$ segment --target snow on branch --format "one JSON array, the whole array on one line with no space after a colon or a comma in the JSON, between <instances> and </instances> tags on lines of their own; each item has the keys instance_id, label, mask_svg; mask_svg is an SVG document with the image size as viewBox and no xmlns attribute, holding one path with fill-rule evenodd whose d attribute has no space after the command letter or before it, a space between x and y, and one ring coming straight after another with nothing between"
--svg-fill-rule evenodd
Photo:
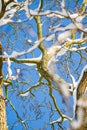
<instances>
[{"instance_id":1,"label":"snow on branch","mask_svg":"<svg viewBox=\"0 0 87 130\"><path fill-rule=\"evenodd\" d=\"M27 54L31 52L38 47L41 42L45 40L45 37L43 37L43 38L35 42L34 46L33 46L26 51L25 50L21 52L13 51L11 55L9 55L9 58L17 58L23 55ZM2 56L5 58L6 58L6 55Z\"/></svg>"},{"instance_id":2,"label":"snow on branch","mask_svg":"<svg viewBox=\"0 0 87 130\"><path fill-rule=\"evenodd\" d=\"M59 35L57 39L58 43L59 43L63 42L67 40L67 38L71 36L71 31L66 31L60 34Z\"/></svg>"},{"instance_id":3,"label":"snow on branch","mask_svg":"<svg viewBox=\"0 0 87 130\"><path fill-rule=\"evenodd\" d=\"M44 37L39 40L35 41L33 46L27 50L25 52L25 50L21 52L13 51L11 55L9 55L9 58L17 58L24 55L29 53L33 51L34 49L38 48L38 47L44 40L49 41L50 41L54 38L55 34L50 34L52 35L48 35ZM6 58L6 55L4 55L3 58ZM56 46L55 49L57 48ZM28 41L27 40L27 42L28 42ZM30 41L29 40L29 42L30 42Z\"/></svg>"},{"instance_id":4,"label":"snow on branch","mask_svg":"<svg viewBox=\"0 0 87 130\"><path fill-rule=\"evenodd\" d=\"M19 64L23 64L29 66L34 66L38 63L39 63L42 57L42 53L39 57L33 58L21 59L10 58L10 60L15 62Z\"/></svg>"},{"instance_id":5,"label":"snow on branch","mask_svg":"<svg viewBox=\"0 0 87 130\"><path fill-rule=\"evenodd\" d=\"M68 47L72 45L76 45L83 44L87 42L87 38L85 38L81 39L83 38L72 40L68 38L67 37L67 41L65 46Z\"/></svg>"},{"instance_id":6,"label":"snow on branch","mask_svg":"<svg viewBox=\"0 0 87 130\"><path fill-rule=\"evenodd\" d=\"M17 10L19 9L20 4L19 3L12 0L6 1L3 0L2 4L2 8L0 4L1 9L0 14L0 26L4 25L10 22L13 22L12 18Z\"/></svg>"},{"instance_id":7,"label":"snow on branch","mask_svg":"<svg viewBox=\"0 0 87 130\"><path fill-rule=\"evenodd\" d=\"M71 29L76 30L77 28L77 26L73 23L68 24L67 26L63 27L56 27L54 30L54 27L52 28L54 31L55 32L62 31L73 30ZM82 23L78 23L78 25L80 28L84 28L83 27Z\"/></svg>"},{"instance_id":8,"label":"snow on branch","mask_svg":"<svg viewBox=\"0 0 87 130\"><path fill-rule=\"evenodd\" d=\"M87 48L87 47L83 47L77 48L73 47L68 49L71 53L72 52L83 50L86 50Z\"/></svg>"},{"instance_id":9,"label":"snow on branch","mask_svg":"<svg viewBox=\"0 0 87 130\"><path fill-rule=\"evenodd\" d=\"M86 64L82 70L81 74L78 81L77 82L77 87L79 87L79 85L83 77L85 72L87 72L87 66Z\"/></svg>"},{"instance_id":10,"label":"snow on branch","mask_svg":"<svg viewBox=\"0 0 87 130\"><path fill-rule=\"evenodd\" d=\"M20 73L20 69L16 69L16 76L13 76L12 74L11 63L10 58L9 58L7 53L5 52L4 51L4 55L6 55L7 59L6 57L7 69L8 75L7 73L6 79L9 79L14 80L18 79L18 77Z\"/></svg>"},{"instance_id":11,"label":"snow on branch","mask_svg":"<svg viewBox=\"0 0 87 130\"><path fill-rule=\"evenodd\" d=\"M50 124L61 123L66 120L69 120L71 123L72 120L73 119L67 116L62 114L62 116L56 120L55 120L51 122L50 123Z\"/></svg>"}]
</instances>

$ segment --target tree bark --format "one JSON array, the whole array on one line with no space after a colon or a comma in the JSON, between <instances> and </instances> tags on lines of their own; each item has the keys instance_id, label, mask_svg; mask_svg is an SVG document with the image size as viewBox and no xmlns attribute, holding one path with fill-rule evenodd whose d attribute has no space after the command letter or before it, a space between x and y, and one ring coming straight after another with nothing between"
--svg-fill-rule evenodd
<instances>
[{"instance_id":1,"label":"tree bark","mask_svg":"<svg viewBox=\"0 0 87 130\"><path fill-rule=\"evenodd\" d=\"M2 69L3 61L1 56L2 54L2 45L0 42L0 130L8 130L6 119L6 110L4 96L2 87L3 77Z\"/></svg>"},{"instance_id":2,"label":"tree bark","mask_svg":"<svg viewBox=\"0 0 87 130\"><path fill-rule=\"evenodd\" d=\"M80 81L78 85L77 92L76 96L77 96L76 108L75 112L75 116L77 121L76 121L75 125L79 127L73 129L72 127L72 130L87 130L87 67L84 71ZM74 123L73 126L74 128Z\"/></svg>"}]
</instances>

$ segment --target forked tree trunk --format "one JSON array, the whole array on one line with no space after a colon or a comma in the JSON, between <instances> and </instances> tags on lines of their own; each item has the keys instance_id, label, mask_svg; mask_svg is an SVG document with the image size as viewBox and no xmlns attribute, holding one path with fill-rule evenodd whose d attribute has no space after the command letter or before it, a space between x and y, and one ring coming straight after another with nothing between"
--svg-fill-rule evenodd
<instances>
[{"instance_id":1,"label":"forked tree trunk","mask_svg":"<svg viewBox=\"0 0 87 130\"><path fill-rule=\"evenodd\" d=\"M0 56L0 130L8 130L6 119L6 113L5 102L3 92L2 86L3 78L2 68L3 60L2 62L2 57ZM2 54L2 45L0 42L0 55L3 55Z\"/></svg>"},{"instance_id":2,"label":"forked tree trunk","mask_svg":"<svg viewBox=\"0 0 87 130\"><path fill-rule=\"evenodd\" d=\"M78 114L78 110L79 108L82 109L83 113L82 122L81 127L76 130L87 130L87 68L85 68L84 72L78 87L77 92L77 103L78 101L76 108Z\"/></svg>"},{"instance_id":3,"label":"forked tree trunk","mask_svg":"<svg viewBox=\"0 0 87 130\"><path fill-rule=\"evenodd\" d=\"M76 94L77 98L76 109L75 114L76 120L77 118L76 126L78 126L78 128L74 129L76 128L70 130L87 130L87 69L86 67L83 73L83 76L82 76L80 81L78 85L77 92L77 96Z\"/></svg>"}]
</instances>

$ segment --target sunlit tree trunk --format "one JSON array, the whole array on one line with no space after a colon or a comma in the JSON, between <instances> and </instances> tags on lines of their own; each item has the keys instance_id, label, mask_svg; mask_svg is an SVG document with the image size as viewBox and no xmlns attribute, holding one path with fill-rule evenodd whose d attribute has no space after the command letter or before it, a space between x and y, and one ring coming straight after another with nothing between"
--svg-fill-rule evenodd
<instances>
[{"instance_id":1,"label":"sunlit tree trunk","mask_svg":"<svg viewBox=\"0 0 87 130\"><path fill-rule=\"evenodd\" d=\"M3 62L2 61L2 57L0 57L0 130L8 130L6 119L6 113L5 102L3 92L2 85L3 79L2 66ZM2 55L2 46L0 42L0 55Z\"/></svg>"},{"instance_id":2,"label":"sunlit tree trunk","mask_svg":"<svg viewBox=\"0 0 87 130\"><path fill-rule=\"evenodd\" d=\"M87 130L87 69L85 69L84 73L78 87L77 92L77 101L76 112L78 115L78 109L81 109L83 114L82 118L82 122L80 128L76 129L79 130Z\"/></svg>"},{"instance_id":3,"label":"sunlit tree trunk","mask_svg":"<svg viewBox=\"0 0 87 130\"><path fill-rule=\"evenodd\" d=\"M77 92L77 100L76 107L75 116L77 120L75 124L73 124L73 128L74 126L74 125L79 127L72 129L73 130L87 130L87 67L84 71L84 72L80 81L78 85Z\"/></svg>"}]
</instances>

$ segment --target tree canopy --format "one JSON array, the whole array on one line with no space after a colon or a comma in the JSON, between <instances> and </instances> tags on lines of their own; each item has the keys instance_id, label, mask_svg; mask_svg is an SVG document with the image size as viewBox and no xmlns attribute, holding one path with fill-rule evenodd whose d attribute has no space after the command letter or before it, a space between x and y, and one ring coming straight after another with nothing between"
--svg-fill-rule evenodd
<instances>
[{"instance_id":1,"label":"tree canopy","mask_svg":"<svg viewBox=\"0 0 87 130\"><path fill-rule=\"evenodd\" d=\"M87 128L87 72L87 0L25 0L21 0L17 1L13 0L0 0L0 40L2 48L2 54L0 51L0 71L4 73L2 86L3 90L6 107L8 130L55 130L57 129L64 130L68 129L73 130L86 130ZM3 63L3 68L1 67Z\"/></svg>"}]
</instances>

